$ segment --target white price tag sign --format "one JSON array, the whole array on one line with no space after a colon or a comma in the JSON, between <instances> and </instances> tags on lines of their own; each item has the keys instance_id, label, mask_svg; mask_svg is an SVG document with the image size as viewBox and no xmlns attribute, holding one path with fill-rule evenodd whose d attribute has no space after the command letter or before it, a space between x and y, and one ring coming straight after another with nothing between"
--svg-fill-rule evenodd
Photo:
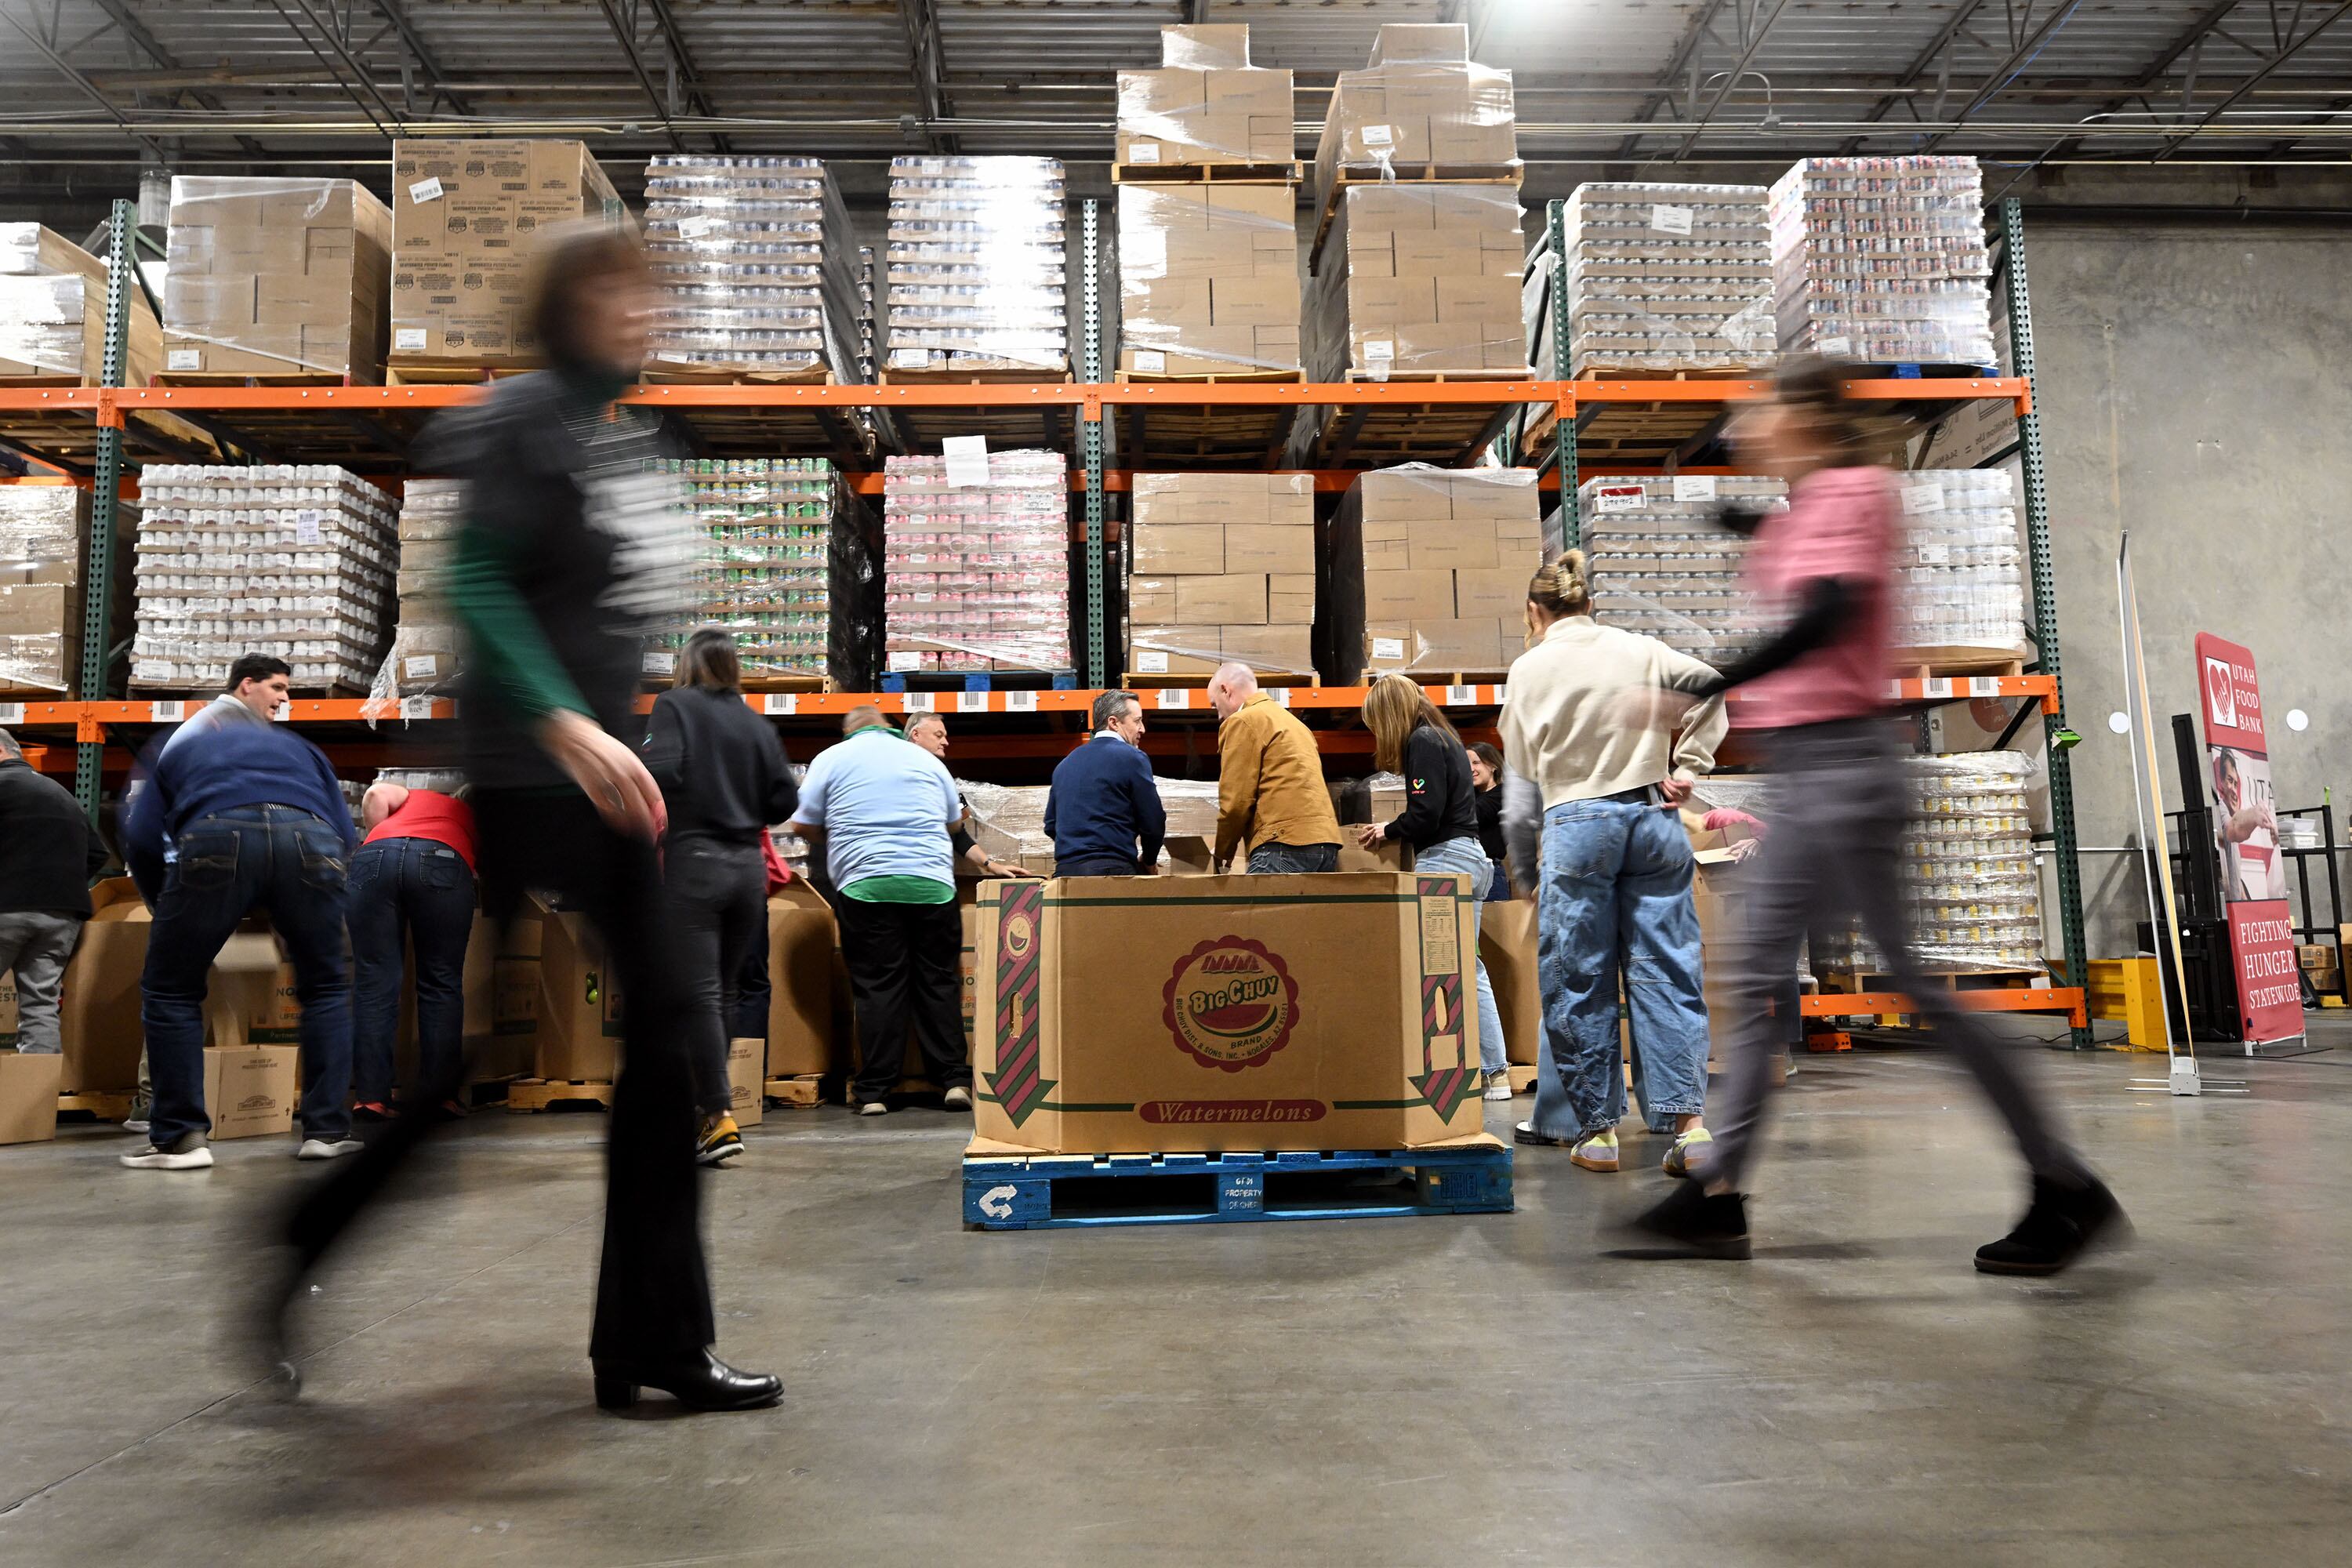
<instances>
[{"instance_id":1,"label":"white price tag sign","mask_svg":"<svg viewBox=\"0 0 2352 1568\"><path fill-rule=\"evenodd\" d=\"M1843 335L1830 335L1819 338L1814 346L1817 353L1825 356L1845 356L1852 353L1851 338Z\"/></svg>"},{"instance_id":2,"label":"white price tag sign","mask_svg":"<svg viewBox=\"0 0 2352 1568\"><path fill-rule=\"evenodd\" d=\"M1135 372L1140 374L1164 374L1166 370L1166 353L1160 350L1135 350L1133 355Z\"/></svg>"},{"instance_id":3,"label":"white price tag sign","mask_svg":"<svg viewBox=\"0 0 2352 1568\"><path fill-rule=\"evenodd\" d=\"M1362 345L1364 358L1369 362L1392 362L1395 356L1395 347L1392 340L1366 340Z\"/></svg>"},{"instance_id":4,"label":"white price tag sign","mask_svg":"<svg viewBox=\"0 0 2352 1568\"><path fill-rule=\"evenodd\" d=\"M1968 695L1971 698L1991 698L2000 696L2000 681L1998 677L1979 676L1968 678Z\"/></svg>"},{"instance_id":5,"label":"white price tag sign","mask_svg":"<svg viewBox=\"0 0 2352 1568\"><path fill-rule=\"evenodd\" d=\"M433 700L428 697L412 697L400 700L400 716L404 721L430 720L433 716Z\"/></svg>"},{"instance_id":6,"label":"white price tag sign","mask_svg":"<svg viewBox=\"0 0 2352 1568\"><path fill-rule=\"evenodd\" d=\"M1178 688L1167 688L1160 689L1156 695L1156 705L1162 710L1171 709L1180 710L1191 707L1190 693L1186 689Z\"/></svg>"},{"instance_id":7,"label":"white price tag sign","mask_svg":"<svg viewBox=\"0 0 2352 1568\"><path fill-rule=\"evenodd\" d=\"M1952 680L1948 678L1926 678L1922 683L1923 696L1931 700L1948 700L1953 694Z\"/></svg>"},{"instance_id":8,"label":"white price tag sign","mask_svg":"<svg viewBox=\"0 0 2352 1568\"><path fill-rule=\"evenodd\" d=\"M762 700L762 712L768 716L791 715L797 713L797 695L791 693L764 694Z\"/></svg>"},{"instance_id":9,"label":"white price tag sign","mask_svg":"<svg viewBox=\"0 0 2352 1568\"><path fill-rule=\"evenodd\" d=\"M1602 513L1638 511L1647 505L1646 487L1637 484L1600 487L1595 492L1597 510Z\"/></svg>"},{"instance_id":10,"label":"white price tag sign","mask_svg":"<svg viewBox=\"0 0 2352 1568\"><path fill-rule=\"evenodd\" d=\"M946 485L951 489L985 488L989 482L988 450L984 435L946 437L942 442Z\"/></svg>"},{"instance_id":11,"label":"white price tag sign","mask_svg":"<svg viewBox=\"0 0 2352 1568\"><path fill-rule=\"evenodd\" d=\"M922 668L920 652L895 651L888 654L887 659L887 668L892 672L900 672L919 670Z\"/></svg>"},{"instance_id":12,"label":"white price tag sign","mask_svg":"<svg viewBox=\"0 0 2352 1568\"><path fill-rule=\"evenodd\" d=\"M928 351L919 348L901 348L892 351L889 359L889 368L907 369L923 369L929 363Z\"/></svg>"},{"instance_id":13,"label":"white price tag sign","mask_svg":"<svg viewBox=\"0 0 2352 1568\"><path fill-rule=\"evenodd\" d=\"M0 703L0 723L15 724L23 722L25 704L21 702Z\"/></svg>"},{"instance_id":14,"label":"white price tag sign","mask_svg":"<svg viewBox=\"0 0 2352 1568\"><path fill-rule=\"evenodd\" d=\"M1387 149L1394 146L1395 137L1393 127L1387 124L1368 124L1361 129L1361 139L1367 149Z\"/></svg>"},{"instance_id":15,"label":"white price tag sign","mask_svg":"<svg viewBox=\"0 0 2352 1568\"><path fill-rule=\"evenodd\" d=\"M1507 700L1507 684L1498 684L1494 689L1495 701L1498 704L1506 703Z\"/></svg>"},{"instance_id":16,"label":"white price tag sign","mask_svg":"<svg viewBox=\"0 0 2352 1568\"><path fill-rule=\"evenodd\" d=\"M933 694L927 692L910 692L904 693L901 707L904 713L910 714L935 711Z\"/></svg>"},{"instance_id":17,"label":"white price tag sign","mask_svg":"<svg viewBox=\"0 0 2352 1568\"><path fill-rule=\"evenodd\" d=\"M1475 704L1476 698L1476 688L1471 685L1449 685L1446 689L1446 703L1450 706L1469 706Z\"/></svg>"},{"instance_id":18,"label":"white price tag sign","mask_svg":"<svg viewBox=\"0 0 2352 1568\"><path fill-rule=\"evenodd\" d=\"M185 718L185 702L180 700L153 700L150 704L150 720L153 722L179 722Z\"/></svg>"},{"instance_id":19,"label":"white price tag sign","mask_svg":"<svg viewBox=\"0 0 2352 1568\"><path fill-rule=\"evenodd\" d=\"M303 509L296 513L296 540L298 544L315 545L322 542L322 515L318 510Z\"/></svg>"},{"instance_id":20,"label":"white price tag sign","mask_svg":"<svg viewBox=\"0 0 2352 1568\"><path fill-rule=\"evenodd\" d=\"M1693 210L1686 206L1664 205L1653 205L1650 226L1655 231L1680 236L1689 236L1693 230Z\"/></svg>"},{"instance_id":21,"label":"white price tag sign","mask_svg":"<svg viewBox=\"0 0 2352 1568\"><path fill-rule=\"evenodd\" d=\"M1404 644L1402 638L1375 637L1371 638L1371 658L1376 660L1402 660L1404 656Z\"/></svg>"},{"instance_id":22,"label":"white price tag sign","mask_svg":"<svg viewBox=\"0 0 2352 1568\"><path fill-rule=\"evenodd\" d=\"M675 656L667 651L649 651L643 656L642 668L645 673L666 676L673 674L675 669Z\"/></svg>"},{"instance_id":23,"label":"white price tag sign","mask_svg":"<svg viewBox=\"0 0 2352 1568\"><path fill-rule=\"evenodd\" d=\"M196 371L202 368L202 350L191 348L175 348L168 351L166 356L166 369L172 371Z\"/></svg>"},{"instance_id":24,"label":"white price tag sign","mask_svg":"<svg viewBox=\"0 0 2352 1568\"><path fill-rule=\"evenodd\" d=\"M394 335L394 347L396 352L425 352L428 345L428 330L421 328L401 328L395 330Z\"/></svg>"},{"instance_id":25,"label":"white price tag sign","mask_svg":"<svg viewBox=\"0 0 2352 1568\"><path fill-rule=\"evenodd\" d=\"M1939 482L1914 480L1904 484L1902 490L1903 510L1907 516L1943 511L1945 508L1944 491Z\"/></svg>"},{"instance_id":26,"label":"white price tag sign","mask_svg":"<svg viewBox=\"0 0 2352 1568\"><path fill-rule=\"evenodd\" d=\"M1918 552L1920 564L1929 566L1942 566L1950 564L1950 547L1943 544L1927 544L1920 547Z\"/></svg>"},{"instance_id":27,"label":"white price tag sign","mask_svg":"<svg viewBox=\"0 0 2352 1568\"><path fill-rule=\"evenodd\" d=\"M1033 690L1015 690L1005 692L1005 711L1010 712L1035 712L1037 709L1037 693Z\"/></svg>"},{"instance_id":28,"label":"white price tag sign","mask_svg":"<svg viewBox=\"0 0 2352 1568\"><path fill-rule=\"evenodd\" d=\"M982 691L964 691L957 694L957 710L958 713L985 712L989 710L989 693Z\"/></svg>"},{"instance_id":29,"label":"white price tag sign","mask_svg":"<svg viewBox=\"0 0 2352 1568\"><path fill-rule=\"evenodd\" d=\"M437 176L429 176L425 179L414 182L407 187L412 205L419 205L440 199L444 194L443 186Z\"/></svg>"},{"instance_id":30,"label":"white price tag sign","mask_svg":"<svg viewBox=\"0 0 2352 1568\"><path fill-rule=\"evenodd\" d=\"M1134 668L1139 673L1167 673L1169 669L1169 655L1165 651L1139 649L1134 653Z\"/></svg>"},{"instance_id":31,"label":"white price tag sign","mask_svg":"<svg viewBox=\"0 0 2352 1568\"><path fill-rule=\"evenodd\" d=\"M1159 164L1161 161L1161 149L1157 142L1138 141L1130 143L1129 151L1129 163L1139 164Z\"/></svg>"},{"instance_id":32,"label":"white price tag sign","mask_svg":"<svg viewBox=\"0 0 2352 1568\"><path fill-rule=\"evenodd\" d=\"M1291 689L1286 686L1268 689L1268 693L1274 703L1286 709L1292 707Z\"/></svg>"},{"instance_id":33,"label":"white price tag sign","mask_svg":"<svg viewBox=\"0 0 2352 1568\"><path fill-rule=\"evenodd\" d=\"M1673 499L1676 501L1711 501L1717 498L1716 477L1709 475L1675 475L1673 480Z\"/></svg>"}]
</instances>

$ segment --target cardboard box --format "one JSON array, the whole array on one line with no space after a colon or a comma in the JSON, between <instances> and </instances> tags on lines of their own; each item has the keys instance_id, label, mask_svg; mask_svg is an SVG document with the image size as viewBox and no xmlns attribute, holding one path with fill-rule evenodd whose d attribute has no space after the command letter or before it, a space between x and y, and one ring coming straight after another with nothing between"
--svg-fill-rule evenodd
<instances>
[{"instance_id":1,"label":"cardboard box","mask_svg":"<svg viewBox=\"0 0 2352 1568\"><path fill-rule=\"evenodd\" d=\"M975 1149L1096 1153L1178 1151L1408 1148L1484 1139L1475 1026L1475 958L1460 879L1369 874L1312 877L1202 877L993 881L979 889Z\"/></svg>"},{"instance_id":2,"label":"cardboard box","mask_svg":"<svg viewBox=\"0 0 2352 1568\"><path fill-rule=\"evenodd\" d=\"M1219 626L1264 624L1267 617L1267 577L1262 574L1190 575L1174 577L1176 610L1175 621L1181 625Z\"/></svg>"},{"instance_id":3,"label":"cardboard box","mask_svg":"<svg viewBox=\"0 0 2352 1568\"><path fill-rule=\"evenodd\" d=\"M332 374L367 384L383 381L393 239L391 209L354 181L175 175L173 184L163 344L164 372L272 375Z\"/></svg>"},{"instance_id":4,"label":"cardboard box","mask_svg":"<svg viewBox=\"0 0 2352 1568\"><path fill-rule=\"evenodd\" d=\"M836 921L830 909L805 881L794 880L768 900L769 963L771 998L767 1046L769 1072L775 1078L825 1074L835 1071L833 976L838 941Z\"/></svg>"},{"instance_id":5,"label":"cardboard box","mask_svg":"<svg viewBox=\"0 0 2352 1568\"><path fill-rule=\"evenodd\" d=\"M58 1054L26 1055L10 1050L0 1052L0 1145L50 1141L55 1135L64 1059Z\"/></svg>"},{"instance_id":6,"label":"cardboard box","mask_svg":"<svg viewBox=\"0 0 2352 1568\"><path fill-rule=\"evenodd\" d=\"M462 1030L467 1082L479 1082L534 1075L536 1068L541 927L538 909L526 906L502 934L492 918L477 912L470 930L461 985L464 1008Z\"/></svg>"},{"instance_id":7,"label":"cardboard box","mask_svg":"<svg viewBox=\"0 0 2352 1568\"><path fill-rule=\"evenodd\" d=\"M91 889L94 910L62 980L61 1021L64 1066L59 1092L126 1091L135 1088L143 1037L141 1017L141 982L152 918L131 879L124 877L101 881Z\"/></svg>"},{"instance_id":8,"label":"cardboard box","mask_svg":"<svg viewBox=\"0 0 2352 1568\"><path fill-rule=\"evenodd\" d=\"M1486 968L1504 1030L1507 1059L1513 1064L1534 1065L1543 1044L1542 1005L1538 973L1538 940L1535 904L1514 899L1482 904L1480 910L1479 953Z\"/></svg>"},{"instance_id":9,"label":"cardboard box","mask_svg":"<svg viewBox=\"0 0 2352 1568\"><path fill-rule=\"evenodd\" d=\"M297 1050L288 1045L248 1045L204 1050L204 1102L213 1121L209 1137L214 1141L285 1133L292 1130L297 1100Z\"/></svg>"},{"instance_id":10,"label":"cardboard box","mask_svg":"<svg viewBox=\"0 0 2352 1568\"><path fill-rule=\"evenodd\" d=\"M1269 574L1267 622L1270 626L1310 633L1315 611L1315 579L1311 574Z\"/></svg>"},{"instance_id":11,"label":"cardboard box","mask_svg":"<svg viewBox=\"0 0 2352 1568\"><path fill-rule=\"evenodd\" d=\"M85 386L101 382L106 329L107 263L53 231L36 224L0 224L0 376L50 376L78 379ZM143 293L134 286L130 291L126 351L121 385L143 388L161 363L162 330Z\"/></svg>"},{"instance_id":12,"label":"cardboard box","mask_svg":"<svg viewBox=\"0 0 2352 1568\"><path fill-rule=\"evenodd\" d=\"M16 988L13 973L0 972L0 1048L13 1049L16 1047L19 1025Z\"/></svg>"},{"instance_id":13,"label":"cardboard box","mask_svg":"<svg viewBox=\"0 0 2352 1568\"><path fill-rule=\"evenodd\" d=\"M728 1068L730 1089L731 1114L740 1128L760 1125L764 1116L764 1085L767 1076L766 1042L759 1038L730 1038L728 1047Z\"/></svg>"},{"instance_id":14,"label":"cardboard box","mask_svg":"<svg viewBox=\"0 0 2352 1568\"><path fill-rule=\"evenodd\" d=\"M1215 574L1224 573L1225 529L1217 524L1186 524L1138 523L1129 531L1130 570L1139 574Z\"/></svg>"},{"instance_id":15,"label":"cardboard box","mask_svg":"<svg viewBox=\"0 0 2352 1568\"><path fill-rule=\"evenodd\" d=\"M1225 572L1310 574L1315 570L1312 527L1286 522L1264 524L1227 524L1223 531L1223 559Z\"/></svg>"},{"instance_id":16,"label":"cardboard box","mask_svg":"<svg viewBox=\"0 0 2352 1568\"><path fill-rule=\"evenodd\" d=\"M610 1082L617 1077L623 1032L620 997L604 952L584 914L540 905L541 948L536 1060L538 1077L565 1081Z\"/></svg>"},{"instance_id":17,"label":"cardboard box","mask_svg":"<svg viewBox=\"0 0 2352 1568\"><path fill-rule=\"evenodd\" d=\"M1316 158L1316 184L1323 192L1332 189L1341 170L1400 172L1433 163L1501 170L1517 169L1516 115L1511 73L1469 62L1463 24L1383 24L1364 70L1340 72L1328 104Z\"/></svg>"}]
</instances>

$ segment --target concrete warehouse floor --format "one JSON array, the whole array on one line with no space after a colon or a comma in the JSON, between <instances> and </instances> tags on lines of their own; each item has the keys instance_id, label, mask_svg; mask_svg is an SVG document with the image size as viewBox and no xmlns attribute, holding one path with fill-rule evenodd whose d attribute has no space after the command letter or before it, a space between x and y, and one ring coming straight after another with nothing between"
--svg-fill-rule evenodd
<instances>
[{"instance_id":1,"label":"concrete warehouse floor","mask_svg":"<svg viewBox=\"0 0 2352 1568\"><path fill-rule=\"evenodd\" d=\"M482 1114L454 1131L436 1167L327 1279L300 1328L310 1386L299 1405L262 1403L215 1346L254 1205L309 1175L277 1140L223 1144L219 1169L194 1178L120 1170L118 1130L69 1128L56 1144L0 1150L0 1561L17 1568L73 1563L551 1564L823 1563L2339 1563L2352 1520L2352 1315L2344 1295L2352 1231L2352 1052L2207 1068L2252 1080L2256 1097L2182 1101L2126 1091L2149 1058L2044 1056L2032 1062L2133 1212L2140 1245L2051 1282L1996 1280L1971 1272L1969 1252L2014 1217L2021 1180L1954 1064L1925 1052L1810 1059L1782 1100L1752 1265L1631 1262L1598 1251L1595 1217L1663 1192L1653 1140L1628 1138L1642 1171L1604 1179L1523 1150L1516 1215L975 1235L958 1228L957 1120L920 1110L864 1123L837 1110L772 1115L744 1163L707 1184L724 1352L787 1380L780 1410L676 1420L664 1400L620 1419L593 1410L583 1349L599 1211L601 1118Z\"/></svg>"}]
</instances>

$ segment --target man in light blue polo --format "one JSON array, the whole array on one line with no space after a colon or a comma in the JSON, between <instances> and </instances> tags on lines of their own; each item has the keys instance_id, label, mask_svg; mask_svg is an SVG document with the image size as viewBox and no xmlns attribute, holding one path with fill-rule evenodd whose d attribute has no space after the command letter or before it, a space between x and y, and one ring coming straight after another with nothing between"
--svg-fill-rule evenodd
<instances>
[{"instance_id":1,"label":"man in light blue polo","mask_svg":"<svg viewBox=\"0 0 2352 1568\"><path fill-rule=\"evenodd\" d=\"M970 1109L971 1069L966 1057L960 1011L961 928L956 907L951 833L963 812L951 777L939 759L890 729L878 709L862 705L844 716L845 740L819 753L807 770L791 830L821 847L835 890L843 954L852 985L862 1057L851 1090L860 1115L881 1115L899 1080L910 1014L920 1050L950 1110Z\"/></svg>"}]
</instances>

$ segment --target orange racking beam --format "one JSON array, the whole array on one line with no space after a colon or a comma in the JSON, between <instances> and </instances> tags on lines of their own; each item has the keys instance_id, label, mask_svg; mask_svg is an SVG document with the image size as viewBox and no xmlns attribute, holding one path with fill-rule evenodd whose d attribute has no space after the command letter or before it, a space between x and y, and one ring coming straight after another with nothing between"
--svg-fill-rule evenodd
<instances>
[{"instance_id":1,"label":"orange racking beam","mask_svg":"<svg viewBox=\"0 0 2352 1568\"><path fill-rule=\"evenodd\" d=\"M1994 1012L2066 1012L2074 1026L2089 1026L2084 990L2074 987L2032 987L1952 991L1948 995L1963 1010ZM1829 1017L1916 1014L1917 1004L1903 994L1884 992L1853 994L1821 994L1801 997L1801 1016L1808 1017Z\"/></svg>"}]
</instances>

